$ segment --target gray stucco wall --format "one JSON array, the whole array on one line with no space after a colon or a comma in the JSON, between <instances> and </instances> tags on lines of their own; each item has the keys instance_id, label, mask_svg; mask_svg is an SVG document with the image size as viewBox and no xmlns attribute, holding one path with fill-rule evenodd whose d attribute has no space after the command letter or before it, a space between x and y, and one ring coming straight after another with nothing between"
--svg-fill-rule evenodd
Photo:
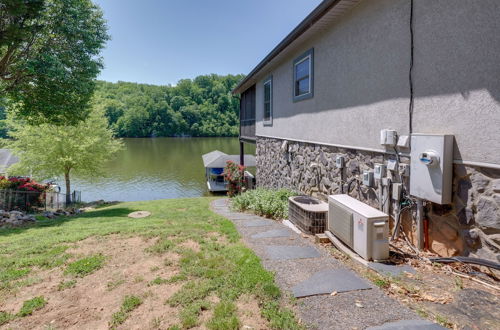
<instances>
[{"instance_id":1,"label":"gray stucco wall","mask_svg":"<svg viewBox=\"0 0 500 330\"><path fill-rule=\"evenodd\" d=\"M409 120L408 110L409 94L408 74L410 57L409 0L364 1L322 33L304 44L291 56L259 76L273 75L273 126L264 126L262 121L263 107L262 83L257 83L257 135L381 150L379 143L379 131L384 128L396 129L400 135L408 134ZM456 136L455 159L500 164L500 154L496 141L500 141L500 24L500 0L456 1L451 6L449 0L415 0L415 64L414 68L415 102L413 125L416 133L448 133ZM315 56L314 98L294 103L292 97L292 63L295 57L314 46Z\"/></svg>"}]
</instances>

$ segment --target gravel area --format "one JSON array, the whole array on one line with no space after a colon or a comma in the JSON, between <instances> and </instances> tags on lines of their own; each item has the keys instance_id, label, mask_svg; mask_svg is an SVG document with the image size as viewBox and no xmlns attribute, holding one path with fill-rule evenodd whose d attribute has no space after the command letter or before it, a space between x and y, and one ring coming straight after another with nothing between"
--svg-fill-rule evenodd
<instances>
[{"instance_id":1,"label":"gravel area","mask_svg":"<svg viewBox=\"0 0 500 330\"><path fill-rule=\"evenodd\" d=\"M277 285L283 290L289 292L294 286L320 271L328 269L348 269L342 262L334 258L323 248L289 229L279 221L274 221L271 225L251 227L244 226L247 221L257 221L265 219L254 215L229 211L228 199L219 199L212 203L213 210L233 221L245 242L262 260L265 268L275 273ZM313 296L297 299L297 305L298 317L311 329L361 329L401 320L413 320L420 319L416 314L395 300L387 296L374 285L371 289L345 292L332 295L323 295ZM314 258L282 260L271 260L266 252L266 247L272 245L309 246L316 248L321 256ZM291 237L261 238L252 238L253 235L275 229L288 229Z\"/></svg>"}]
</instances>

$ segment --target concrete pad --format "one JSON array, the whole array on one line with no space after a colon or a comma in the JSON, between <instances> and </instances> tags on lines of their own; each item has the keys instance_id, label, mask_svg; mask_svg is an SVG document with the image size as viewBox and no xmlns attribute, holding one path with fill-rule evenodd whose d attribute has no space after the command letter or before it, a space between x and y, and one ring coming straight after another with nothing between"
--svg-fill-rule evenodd
<instances>
[{"instance_id":1,"label":"concrete pad","mask_svg":"<svg viewBox=\"0 0 500 330\"><path fill-rule=\"evenodd\" d=\"M322 294L329 294L333 292L345 292L349 291L371 289L371 285L363 279L359 277L352 271L345 269L331 269L327 270L319 271L306 280L298 284L291 289L296 298L304 297Z\"/></svg>"},{"instance_id":2,"label":"concrete pad","mask_svg":"<svg viewBox=\"0 0 500 330\"><path fill-rule=\"evenodd\" d=\"M276 260L300 259L309 258L316 258L322 256L314 247L306 246L284 246L274 245L272 246L266 246L266 251L269 259Z\"/></svg>"},{"instance_id":3,"label":"concrete pad","mask_svg":"<svg viewBox=\"0 0 500 330\"><path fill-rule=\"evenodd\" d=\"M289 237L290 235L290 231L286 229L277 229L273 230L270 230L252 235L251 238L270 238L285 237Z\"/></svg>"},{"instance_id":4,"label":"concrete pad","mask_svg":"<svg viewBox=\"0 0 500 330\"><path fill-rule=\"evenodd\" d=\"M412 267L408 265L392 265L381 263L374 262L370 262L369 264L368 262L368 267L379 273L383 275L396 277L404 274L404 272L409 272L407 273L416 274L416 270Z\"/></svg>"},{"instance_id":5,"label":"concrete pad","mask_svg":"<svg viewBox=\"0 0 500 330\"><path fill-rule=\"evenodd\" d=\"M243 226L248 227L254 227L269 226L274 224L276 222L274 222L270 220L249 220L247 221L243 221Z\"/></svg>"},{"instance_id":6,"label":"concrete pad","mask_svg":"<svg viewBox=\"0 0 500 330\"><path fill-rule=\"evenodd\" d=\"M426 320L403 320L394 322L386 323L380 326L370 327L366 330L397 330L401 329L410 330L440 330L445 328L439 325Z\"/></svg>"},{"instance_id":7,"label":"concrete pad","mask_svg":"<svg viewBox=\"0 0 500 330\"><path fill-rule=\"evenodd\" d=\"M128 217L137 219L139 218L143 218L147 217L151 215L151 212L147 211L136 211L131 213L130 214L129 212Z\"/></svg>"}]
</instances>

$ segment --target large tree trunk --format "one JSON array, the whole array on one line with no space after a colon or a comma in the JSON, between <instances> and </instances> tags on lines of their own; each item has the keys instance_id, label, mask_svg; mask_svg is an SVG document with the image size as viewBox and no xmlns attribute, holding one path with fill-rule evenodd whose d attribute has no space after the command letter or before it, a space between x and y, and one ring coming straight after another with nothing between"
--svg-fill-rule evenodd
<instances>
[{"instance_id":1,"label":"large tree trunk","mask_svg":"<svg viewBox=\"0 0 500 330\"><path fill-rule=\"evenodd\" d=\"M67 171L65 172L65 176L66 194L66 205L72 204L71 203L71 193L70 180L69 171Z\"/></svg>"}]
</instances>

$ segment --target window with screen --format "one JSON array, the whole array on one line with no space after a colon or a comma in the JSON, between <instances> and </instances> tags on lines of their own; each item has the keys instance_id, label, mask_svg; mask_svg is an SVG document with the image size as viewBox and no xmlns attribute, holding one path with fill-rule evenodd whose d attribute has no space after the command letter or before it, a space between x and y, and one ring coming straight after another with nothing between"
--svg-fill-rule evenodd
<instances>
[{"instance_id":1,"label":"window with screen","mask_svg":"<svg viewBox=\"0 0 500 330\"><path fill-rule=\"evenodd\" d=\"M294 73L294 101L298 101L309 98L313 97L313 48L295 59L293 67Z\"/></svg>"},{"instance_id":2,"label":"window with screen","mask_svg":"<svg viewBox=\"0 0 500 330\"><path fill-rule=\"evenodd\" d=\"M264 93L264 108L263 121L265 125L271 125L272 123L272 111L273 113L272 105L273 107L272 100L273 87L272 84L272 76L266 79L263 84Z\"/></svg>"}]
</instances>

